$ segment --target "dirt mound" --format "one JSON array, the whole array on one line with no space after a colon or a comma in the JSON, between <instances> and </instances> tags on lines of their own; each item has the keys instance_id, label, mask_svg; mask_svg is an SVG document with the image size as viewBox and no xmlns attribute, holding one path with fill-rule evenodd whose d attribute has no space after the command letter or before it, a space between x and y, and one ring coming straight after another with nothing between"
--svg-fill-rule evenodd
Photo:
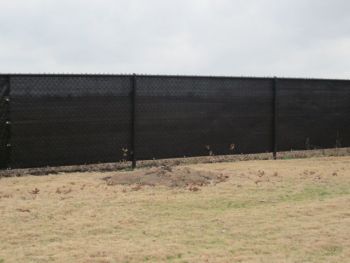
<instances>
[{"instance_id":1,"label":"dirt mound","mask_svg":"<svg viewBox=\"0 0 350 263\"><path fill-rule=\"evenodd\" d=\"M229 177L219 173L213 173L215 172L197 170L186 167L175 167L164 166L160 167L157 167L146 170L137 170L132 172L128 172L120 173L103 179L107 181L107 185L139 185L156 186L158 185L170 187L185 187L204 186L210 184L216 184L224 181Z\"/></svg>"}]
</instances>

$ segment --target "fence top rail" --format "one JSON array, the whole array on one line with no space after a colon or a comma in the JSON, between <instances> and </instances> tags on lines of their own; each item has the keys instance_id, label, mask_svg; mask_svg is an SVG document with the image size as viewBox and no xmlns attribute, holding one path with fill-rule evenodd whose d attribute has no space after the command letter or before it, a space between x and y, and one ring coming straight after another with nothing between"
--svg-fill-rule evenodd
<instances>
[{"instance_id":1,"label":"fence top rail","mask_svg":"<svg viewBox=\"0 0 350 263\"><path fill-rule=\"evenodd\" d=\"M224 79L241 79L264 80L269 80L273 79L284 80L299 80L322 81L350 81L350 79L340 78L316 78L312 77L308 78L304 77L290 77L268 76L238 76L216 75L179 75L163 74L165 75L159 74L146 74L124 73L119 74L105 73L45 73L0 73L0 77L10 76L11 77L129 77L136 76L140 77L161 78L159 77L166 78L174 78L178 77L185 78L201 78Z\"/></svg>"}]
</instances>

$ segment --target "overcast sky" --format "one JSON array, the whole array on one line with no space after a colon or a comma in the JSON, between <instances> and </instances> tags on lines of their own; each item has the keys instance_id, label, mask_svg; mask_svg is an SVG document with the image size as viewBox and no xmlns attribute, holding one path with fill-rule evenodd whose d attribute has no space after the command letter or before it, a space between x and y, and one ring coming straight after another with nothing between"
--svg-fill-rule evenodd
<instances>
[{"instance_id":1,"label":"overcast sky","mask_svg":"<svg viewBox=\"0 0 350 263\"><path fill-rule=\"evenodd\" d=\"M344 0L104 0L0 0L0 72L5 73L21 72L30 73L52 72L57 73L128 73L213 75L252 76L316 77L329 78L350 78L350 0Z\"/></svg>"}]
</instances>

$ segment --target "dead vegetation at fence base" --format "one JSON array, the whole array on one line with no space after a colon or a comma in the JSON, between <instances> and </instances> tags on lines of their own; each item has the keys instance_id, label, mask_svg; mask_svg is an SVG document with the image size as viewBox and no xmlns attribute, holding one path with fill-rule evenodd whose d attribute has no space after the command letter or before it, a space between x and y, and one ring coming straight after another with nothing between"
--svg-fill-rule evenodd
<instances>
[{"instance_id":1,"label":"dead vegetation at fence base","mask_svg":"<svg viewBox=\"0 0 350 263\"><path fill-rule=\"evenodd\" d=\"M209 171L197 170L192 168L186 167L178 167L162 166L160 167L155 167L145 170L137 170L130 172L118 173L114 175L107 177L103 178L107 183L109 185L127 185L150 186L182 187L188 187L194 191L199 189L197 187L205 186L209 184L216 184L227 180L228 176L221 173Z\"/></svg>"},{"instance_id":2,"label":"dead vegetation at fence base","mask_svg":"<svg viewBox=\"0 0 350 263\"><path fill-rule=\"evenodd\" d=\"M131 164L130 162L118 162L114 163L89 164L83 165L63 166L49 167L4 170L0 171L0 177L18 177L34 175L39 176L53 174L75 173L84 172L103 172L107 173L109 172L125 170L130 168ZM205 163L213 163L230 162L256 160L267 160L272 159L272 153L261 153L259 154L245 154L223 155L218 155L195 157L178 158L166 159L138 161L136 166L139 168L166 166L174 166L194 164ZM350 156L350 147L346 148L339 148L315 150L278 152L277 158L280 159L293 159L317 157L338 156Z\"/></svg>"}]
</instances>

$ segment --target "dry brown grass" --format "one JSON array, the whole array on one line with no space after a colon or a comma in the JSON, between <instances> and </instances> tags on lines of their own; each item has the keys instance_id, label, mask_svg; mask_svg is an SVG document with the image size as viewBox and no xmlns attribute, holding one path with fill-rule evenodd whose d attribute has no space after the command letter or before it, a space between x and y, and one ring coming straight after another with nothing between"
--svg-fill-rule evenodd
<instances>
[{"instance_id":1,"label":"dry brown grass","mask_svg":"<svg viewBox=\"0 0 350 263\"><path fill-rule=\"evenodd\" d=\"M350 157L331 157L296 160L256 161L188 165L193 169L216 171L230 176L226 182L192 191L186 188L144 187L137 189L133 186L110 186L100 179L114 173L82 173L55 175L39 177L0 178L0 262L186 262L349 262L350 254Z\"/></svg>"}]
</instances>

